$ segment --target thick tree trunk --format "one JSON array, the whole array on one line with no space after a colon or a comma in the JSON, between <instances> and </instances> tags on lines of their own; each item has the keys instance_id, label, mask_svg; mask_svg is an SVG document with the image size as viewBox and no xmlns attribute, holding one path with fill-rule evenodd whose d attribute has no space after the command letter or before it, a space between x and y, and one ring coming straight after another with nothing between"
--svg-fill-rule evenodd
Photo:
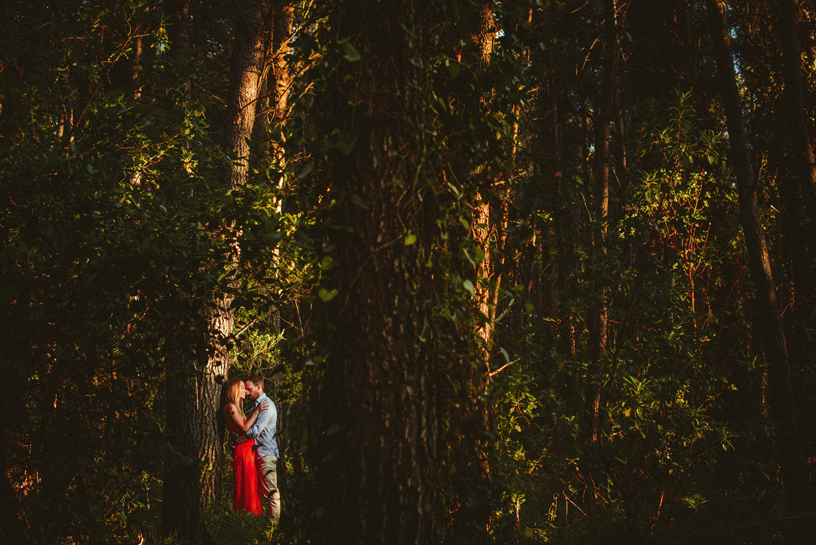
<instances>
[{"instance_id":1,"label":"thick tree trunk","mask_svg":"<svg viewBox=\"0 0 816 545\"><path fill-rule=\"evenodd\" d=\"M797 38L798 34L799 0L779 0L778 8L780 12L780 30L778 34L782 47L785 111L786 127L785 134L789 135L794 161L794 167L798 183L801 188L809 213L816 213L816 159L808 125L809 117L804 105L801 56Z\"/></svg>"},{"instance_id":2,"label":"thick tree trunk","mask_svg":"<svg viewBox=\"0 0 816 545\"><path fill-rule=\"evenodd\" d=\"M224 182L227 187L233 189L246 183L250 151L247 139L251 136L256 114L255 103L259 96L264 49L264 0L251 0L240 4L241 8L236 15L236 29L231 60L229 88L226 100L227 107L223 136L223 146L236 158ZM233 331L234 311L231 307L232 295L224 294L216 298L207 310L208 332L207 336L208 348L207 361L202 370L198 386L200 441L200 457L204 463L202 477L202 492L204 499L220 495L220 469L223 459L222 423L220 413L221 387L228 374L230 342ZM237 261L241 250L234 240L232 260Z\"/></svg>"},{"instance_id":3,"label":"thick tree trunk","mask_svg":"<svg viewBox=\"0 0 816 545\"><path fill-rule=\"evenodd\" d=\"M426 112L428 77L413 59L429 59L440 52L438 31L445 25L430 24L430 3L360 0L335 3L330 21L335 35L347 38L331 62L336 66L318 100L336 143L322 177L332 184L327 202L337 201L327 213L332 224L347 228L329 230L329 243L337 248L330 253L338 265L324 283L324 298L335 288L339 293L324 307L327 332L318 338L319 346L328 356L325 375L320 386L324 433L320 488L325 501L319 543L422 544L438 543L440 529L437 518L440 500L440 420L437 394L443 363L434 356L434 327L429 325L436 301L433 268L428 266L437 233L431 185L438 170L425 165L429 152L425 132L433 122Z\"/></svg>"},{"instance_id":4,"label":"thick tree trunk","mask_svg":"<svg viewBox=\"0 0 816 545\"><path fill-rule=\"evenodd\" d=\"M227 106L223 136L224 148L233 153L236 160L228 174L225 184L232 189L245 184L248 170L249 150L247 140L252 133L256 112L255 106L262 84L262 70L265 50L264 11L265 2L261 0L249 0L238 4L242 7L236 17L236 33L231 60L229 86L226 102Z\"/></svg>"},{"instance_id":5,"label":"thick tree trunk","mask_svg":"<svg viewBox=\"0 0 816 545\"><path fill-rule=\"evenodd\" d=\"M192 349L183 335L177 342L177 350L168 359L165 380L166 415L166 431L168 435L168 448L166 452L161 525L164 533L168 535L174 534L180 539L195 545L199 540L201 525L201 487L198 464L198 411L196 395L195 367L193 361ZM171 33L174 55L180 55L189 45L190 27L189 0L179 0L169 3L168 10L174 20ZM189 312L193 312L187 299L179 302Z\"/></svg>"},{"instance_id":6,"label":"thick tree trunk","mask_svg":"<svg viewBox=\"0 0 816 545\"><path fill-rule=\"evenodd\" d=\"M807 495L807 476L800 446L797 418L791 382L786 342L776 296L768 249L758 211L757 184L754 174L736 79L725 17L725 2L721 0L707 0L707 8L715 52L720 93L722 97L731 147L731 160L737 180L741 223L746 241L751 275L755 287L760 331L768 369L768 401L772 418L777 428L777 444L779 452L779 461L787 499L793 508L802 508Z\"/></svg>"},{"instance_id":7,"label":"thick tree trunk","mask_svg":"<svg viewBox=\"0 0 816 545\"><path fill-rule=\"evenodd\" d=\"M197 389L199 440L199 450L198 457L202 461L201 492L203 500L221 496L221 469L223 462L224 425L221 413L222 386L228 374L230 358L230 348L229 337L233 332L234 313L230 307L233 296L224 294L213 301L206 311L208 330L207 362L198 379Z\"/></svg>"},{"instance_id":8,"label":"thick tree trunk","mask_svg":"<svg viewBox=\"0 0 816 545\"><path fill-rule=\"evenodd\" d=\"M166 386L167 391L166 420L167 439L169 446L166 456L164 483L162 502L162 531L168 535L175 534L179 540L194 544L198 543L201 530L201 492L198 463L198 417L196 397L196 384L194 366L186 360L184 350L179 350L167 373Z\"/></svg>"},{"instance_id":9,"label":"thick tree trunk","mask_svg":"<svg viewBox=\"0 0 816 545\"><path fill-rule=\"evenodd\" d=\"M785 85L782 106L784 124L782 134L787 141L789 154L780 188L785 215L782 219L783 254L790 267L786 285L788 292L786 330L788 334L790 354L794 362L807 355L806 338L806 324L812 322L812 302L816 293L816 280L813 267L813 253L816 248L816 233L813 228L813 217L816 212L816 159L810 134L808 113L805 108L803 96L802 65L798 40L799 0L780 0L777 5L779 30L778 34L782 47L782 72Z\"/></svg>"}]
</instances>

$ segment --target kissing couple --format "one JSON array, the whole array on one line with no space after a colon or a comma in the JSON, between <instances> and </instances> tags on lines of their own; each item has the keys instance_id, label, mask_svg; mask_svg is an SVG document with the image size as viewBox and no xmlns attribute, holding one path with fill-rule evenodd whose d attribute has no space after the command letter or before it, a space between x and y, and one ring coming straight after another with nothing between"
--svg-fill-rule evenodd
<instances>
[{"instance_id":1,"label":"kissing couple","mask_svg":"<svg viewBox=\"0 0 816 545\"><path fill-rule=\"evenodd\" d=\"M280 494L277 485L277 465L279 458L279 451L276 439L277 429L277 410L275 404L264 392L264 379L257 374L251 374L244 379L234 378L226 382L226 400L223 410L223 417L231 436L229 444L234 446L233 455L233 467L234 479L233 502L234 510L239 513L263 514L262 497L269 505L269 519L276 523L280 518L281 504ZM243 404L246 396L255 403L247 417L244 413Z\"/></svg>"}]
</instances>

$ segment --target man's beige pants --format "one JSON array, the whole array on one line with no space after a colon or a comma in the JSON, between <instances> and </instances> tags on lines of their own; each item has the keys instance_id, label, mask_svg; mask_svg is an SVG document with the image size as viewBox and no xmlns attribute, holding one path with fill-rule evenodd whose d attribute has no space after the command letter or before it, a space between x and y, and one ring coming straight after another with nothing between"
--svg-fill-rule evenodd
<instances>
[{"instance_id":1,"label":"man's beige pants","mask_svg":"<svg viewBox=\"0 0 816 545\"><path fill-rule=\"evenodd\" d=\"M276 469L278 458L272 455L268 455L261 457L256 457L256 464L258 473L258 477L264 499L269 502L270 514L270 518L276 522L280 519L281 504L280 495L277 485L277 478Z\"/></svg>"}]
</instances>

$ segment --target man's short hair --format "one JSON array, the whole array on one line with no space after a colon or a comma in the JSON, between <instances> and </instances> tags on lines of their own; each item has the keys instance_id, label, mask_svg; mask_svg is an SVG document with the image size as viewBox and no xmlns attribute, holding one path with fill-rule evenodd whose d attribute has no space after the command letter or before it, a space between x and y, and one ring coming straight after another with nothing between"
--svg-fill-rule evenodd
<instances>
[{"instance_id":1,"label":"man's short hair","mask_svg":"<svg viewBox=\"0 0 816 545\"><path fill-rule=\"evenodd\" d=\"M248 381L264 390L264 379L260 375L256 373L252 373L246 377L245 381Z\"/></svg>"}]
</instances>

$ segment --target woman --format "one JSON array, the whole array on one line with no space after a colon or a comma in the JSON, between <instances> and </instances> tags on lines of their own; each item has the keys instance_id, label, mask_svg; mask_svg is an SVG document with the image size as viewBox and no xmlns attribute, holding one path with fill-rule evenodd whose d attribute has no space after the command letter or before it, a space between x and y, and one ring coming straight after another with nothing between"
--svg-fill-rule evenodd
<instances>
[{"instance_id":1,"label":"woman","mask_svg":"<svg viewBox=\"0 0 816 545\"><path fill-rule=\"evenodd\" d=\"M254 440L250 439L236 446L233 452L233 463L234 481L233 502L235 511L241 513L263 514L260 492L256 468L254 445ZM222 412L228 429L235 437L245 434L255 422L260 412L267 409L267 403L262 404L247 420L242 408L243 402L246 396L246 391L243 380L239 378L235 378L228 381L226 385L226 402Z\"/></svg>"}]
</instances>

